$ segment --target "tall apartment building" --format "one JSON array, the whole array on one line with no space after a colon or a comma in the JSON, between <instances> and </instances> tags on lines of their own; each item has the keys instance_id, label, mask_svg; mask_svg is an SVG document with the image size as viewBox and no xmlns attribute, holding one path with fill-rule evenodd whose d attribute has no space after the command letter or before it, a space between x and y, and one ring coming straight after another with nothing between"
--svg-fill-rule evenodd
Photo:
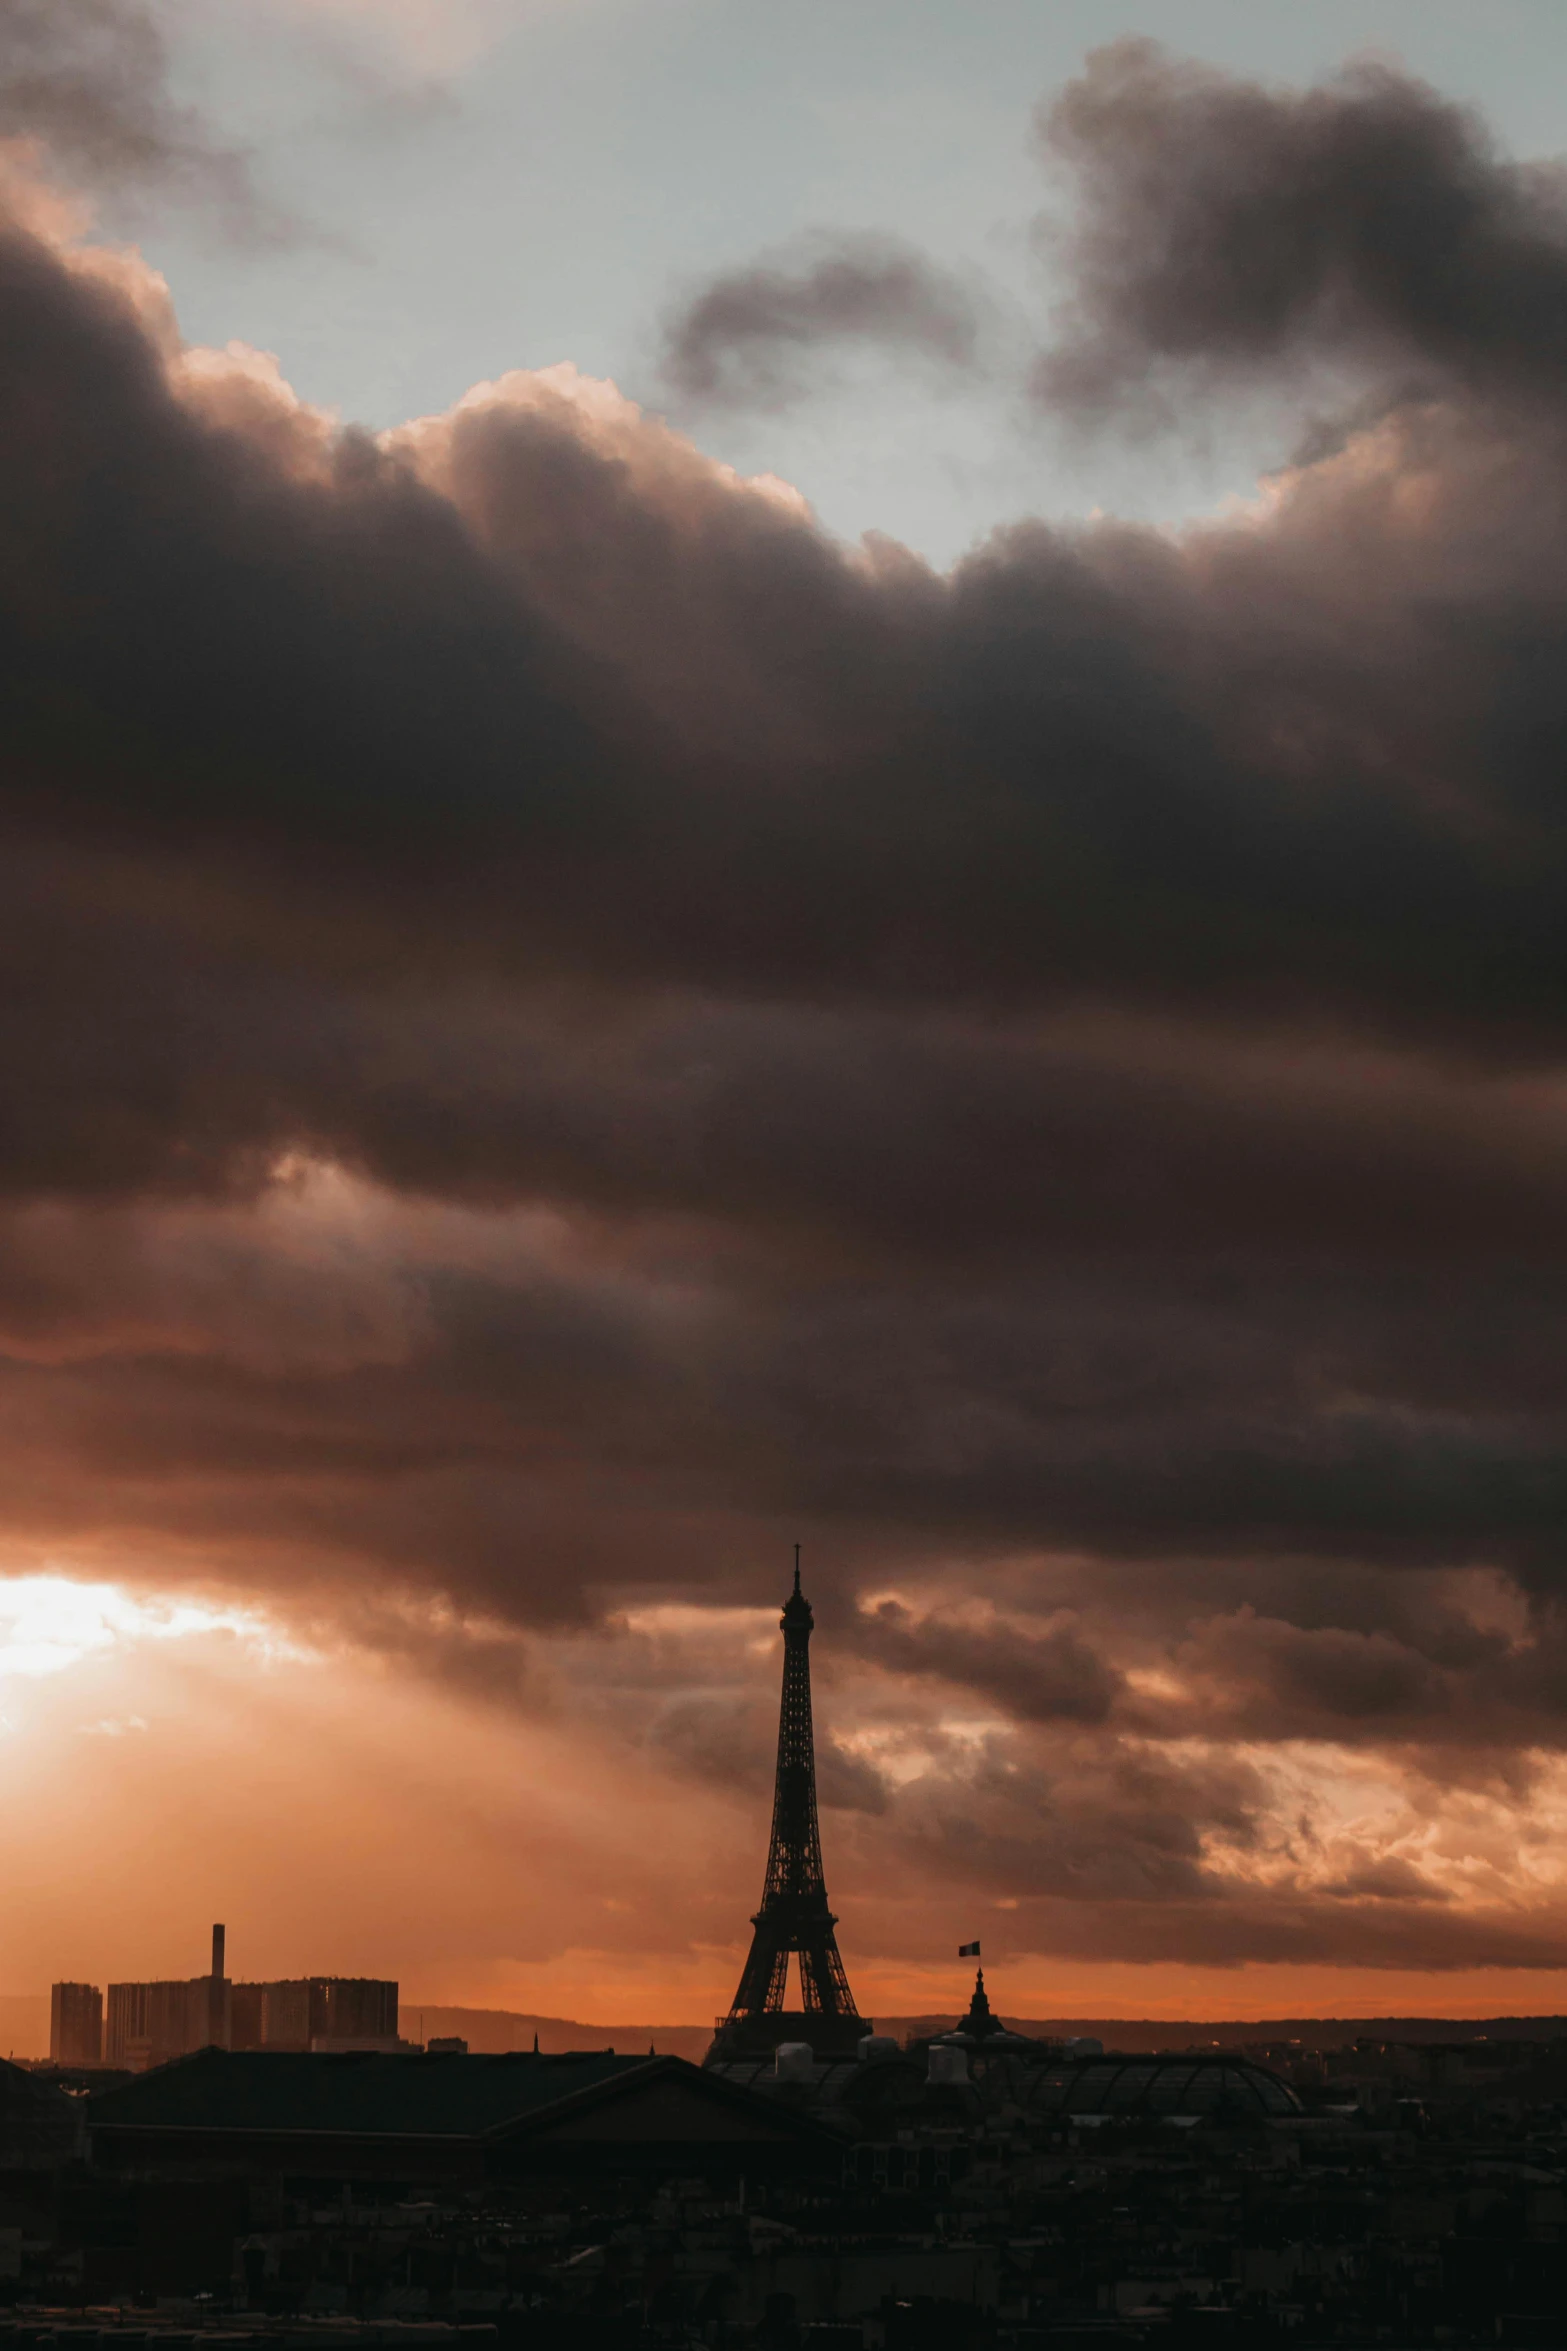
<instances>
[{"instance_id":1,"label":"tall apartment building","mask_svg":"<svg viewBox=\"0 0 1567 2351\"><path fill-rule=\"evenodd\" d=\"M213 1930L211 1971L195 1979L109 1985L103 2056L109 2064L144 2070L210 2045L230 2045L230 1987L224 1974L225 1929L219 1924Z\"/></svg>"},{"instance_id":2,"label":"tall apartment building","mask_svg":"<svg viewBox=\"0 0 1567 2351\"><path fill-rule=\"evenodd\" d=\"M353 2044L396 2047L398 2038L399 1984L379 1979L309 1978L233 1985L230 2045L237 2049L270 2049L307 2051L312 2048Z\"/></svg>"},{"instance_id":3,"label":"tall apartment building","mask_svg":"<svg viewBox=\"0 0 1567 2351\"><path fill-rule=\"evenodd\" d=\"M208 1977L109 1985L104 2048L106 2062L142 2071L211 2044L215 2038L210 2023L211 1989Z\"/></svg>"},{"instance_id":4,"label":"tall apartment building","mask_svg":"<svg viewBox=\"0 0 1567 2351\"><path fill-rule=\"evenodd\" d=\"M70 2066L97 2066L103 2057L103 1994L93 1985L63 1982L51 1987L50 2056L54 2063Z\"/></svg>"}]
</instances>

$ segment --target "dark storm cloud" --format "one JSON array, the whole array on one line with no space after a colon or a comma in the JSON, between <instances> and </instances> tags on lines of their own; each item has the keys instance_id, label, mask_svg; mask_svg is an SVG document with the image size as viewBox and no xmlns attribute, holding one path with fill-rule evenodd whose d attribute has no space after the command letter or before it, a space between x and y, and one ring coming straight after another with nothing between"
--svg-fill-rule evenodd
<instances>
[{"instance_id":1,"label":"dark storm cloud","mask_svg":"<svg viewBox=\"0 0 1567 2351\"><path fill-rule=\"evenodd\" d=\"M1343 1900L1436 1901L1450 1899L1445 1890L1435 1887L1406 1861L1395 1856L1353 1870L1342 1879L1325 1884L1320 1891L1329 1898Z\"/></svg>"},{"instance_id":2,"label":"dark storm cloud","mask_svg":"<svg viewBox=\"0 0 1567 2351\"><path fill-rule=\"evenodd\" d=\"M287 229L284 217L257 189L247 157L216 138L194 110L176 102L170 91L170 55L158 11L136 0L0 0L0 133L41 138L61 168L116 193L177 192L211 207L230 233L273 236Z\"/></svg>"},{"instance_id":3,"label":"dark storm cloud","mask_svg":"<svg viewBox=\"0 0 1567 2351\"><path fill-rule=\"evenodd\" d=\"M1034 1636L1013 1626L998 1631L935 1614L917 1620L902 1603L884 1600L859 1618L854 1628L860 1650L891 1670L939 1676L996 1698L1019 1720L1103 1722L1110 1713L1117 1678L1072 1625L1054 1626Z\"/></svg>"},{"instance_id":4,"label":"dark storm cloud","mask_svg":"<svg viewBox=\"0 0 1567 2351\"><path fill-rule=\"evenodd\" d=\"M1096 1959L1131 1955L1214 1965L1340 1960L1350 1950L1362 1966L1449 1969L1485 1966L1560 1967L1567 1956L1567 1934L1550 1902L1503 1904L1474 1891L1466 1903L1404 1854L1333 1846L1345 1867L1324 1870L1324 1848L1304 1823L1291 1835L1280 1820L1277 1793L1245 1761L1219 1756L1168 1758L1133 1749L1088 1752L1079 1747L1038 1762L993 1747L954 1769L932 1771L903 1788L890 1807L884 1868L965 1885L997 1906L986 1925L987 1959L1036 1950Z\"/></svg>"},{"instance_id":5,"label":"dark storm cloud","mask_svg":"<svg viewBox=\"0 0 1567 2351\"><path fill-rule=\"evenodd\" d=\"M976 365L980 307L973 289L898 239L841 237L719 276L695 293L665 321L662 372L683 400L705 406L782 407L819 383L824 354L865 345L960 372Z\"/></svg>"},{"instance_id":6,"label":"dark storm cloud","mask_svg":"<svg viewBox=\"0 0 1567 2351\"><path fill-rule=\"evenodd\" d=\"M31 1290L0 1386L21 1453L7 1469L10 1529L85 1536L105 1511L126 1540L172 1522L212 1556L272 1560L290 1578L384 1567L416 1583L434 1578L503 1615L571 1617L627 1589L749 1594L790 1526L818 1529L832 1584L950 1559L1084 1546L1101 1558L1205 1557L1262 1563L1308 1549L1347 1563L1485 1563L1548 1589L1560 1578L1558 1532L1567 1466L1561 1399L1468 1426L1421 1393L1419 1317L1410 1323L1399 1368L1381 1360L1382 1401L1346 1409L1339 1389L1374 1376L1349 1312L1336 1332L1328 1299L1250 1295L1240 1307L1166 1293L1130 1273L1112 1312L1103 1279L987 1295L822 1291L778 1301L679 1265L599 1267L526 1263L482 1274L440 1264L440 1238L340 1279L327 1250L269 1281L269 1255L290 1256L284 1232L253 1252L217 1253L183 1300L166 1270L177 1237L114 1298L101 1254L83 1265L100 1286L95 1312L44 1318ZM956 1625L952 1635L896 1639L886 1661L898 1669L968 1678L1020 1710L1101 1706L1106 1679L1056 1638L1002 1652ZM1250 1636L1228 1668L1236 1690L1289 1690L1297 1721L1322 1658L1308 1649L1260 1659ZM1488 1649L1474 1637L1454 1670L1479 1675ZM1331 1338L1340 1354L1321 1386L1308 1369ZM1175 1570L1176 1595L1199 1588L1195 1570Z\"/></svg>"},{"instance_id":7,"label":"dark storm cloud","mask_svg":"<svg viewBox=\"0 0 1567 2351\"><path fill-rule=\"evenodd\" d=\"M1044 150L1070 168L1077 212L1064 241L1073 287L1061 341L1040 366L1039 389L1051 401L1091 409L1128 404L1180 367L1256 373L1294 357L1355 357L1383 372L1425 368L1475 387L1526 386L1557 399L1567 381L1567 179L1558 167L1521 166L1502 158L1480 117L1392 67L1363 61L1307 91L1243 82L1135 39L1098 51L1082 77L1040 109Z\"/></svg>"},{"instance_id":8,"label":"dark storm cloud","mask_svg":"<svg viewBox=\"0 0 1567 2351\"><path fill-rule=\"evenodd\" d=\"M652 426L594 427L564 394L479 403L396 451L341 439L207 380L182 400L114 293L13 237L0 263L11 333L0 398L18 489L0 666L22 929L13 953L40 971L25 892L59 860L79 901L142 893L148 995L183 954L241 978L257 1020L297 986L416 991L449 974L1019 1006L1084 998L1360 1022L1432 1035L1553 1039L1562 1024L1564 856L1546 781L1561 689L1539 652L1563 564L1524 485L1551 452L1513 449L1498 511L1497 444L1446 418L1390 467L1433 481L1417 546L1396 509L1358 550L1352 613L1339 566L1344 533L1364 528L1365 497L1343 481L1309 482L1273 530L1216 529L1184 553L1151 533L1018 531L942 582L904 557L850 558L776 497L743 489ZM1461 625L1474 612L1515 519L1510 637ZM1431 594L1445 564L1459 609Z\"/></svg>"},{"instance_id":9,"label":"dark storm cloud","mask_svg":"<svg viewBox=\"0 0 1567 2351\"><path fill-rule=\"evenodd\" d=\"M1061 1758L1054 1768L1021 1768L1011 1755L987 1750L970 1768L928 1774L902 1792L896 1823L908 1845L939 1848L949 1869L1018 1899L1065 1891L1077 1903L1201 1901L1219 1894L1204 1861L1204 1834L1219 1826L1247 1841L1261 1790L1244 1766L1170 1767L1119 1754L1104 1758L1080 1752Z\"/></svg>"}]
</instances>

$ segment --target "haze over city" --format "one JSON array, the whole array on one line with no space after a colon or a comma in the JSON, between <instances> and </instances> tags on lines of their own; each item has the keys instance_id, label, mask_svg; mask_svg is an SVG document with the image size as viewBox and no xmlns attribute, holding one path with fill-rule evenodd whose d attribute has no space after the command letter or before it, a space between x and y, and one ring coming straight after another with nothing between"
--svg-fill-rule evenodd
<instances>
[{"instance_id":1,"label":"haze over city","mask_svg":"<svg viewBox=\"0 0 1567 2351\"><path fill-rule=\"evenodd\" d=\"M212 1919L247 1977L384 1976L421 2003L695 2027L728 2004L760 1893L778 1721L778 1612L800 1542L812 1606L821 1833L844 1959L865 2018L957 2010L979 1936L996 2008L1027 2017L1545 2016L1567 2008L1567 1095L1565 18L1554 8L914 5L784 9L691 0L0 0L0 691L4 691L0 1069L0 2046L33 2055L50 1982L195 1976Z\"/></svg>"}]
</instances>

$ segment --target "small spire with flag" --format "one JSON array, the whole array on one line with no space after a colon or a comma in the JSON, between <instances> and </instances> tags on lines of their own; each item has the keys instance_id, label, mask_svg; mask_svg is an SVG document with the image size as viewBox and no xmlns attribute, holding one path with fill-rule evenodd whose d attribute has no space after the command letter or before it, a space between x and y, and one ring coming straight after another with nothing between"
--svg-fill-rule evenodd
<instances>
[{"instance_id":1,"label":"small spire with flag","mask_svg":"<svg viewBox=\"0 0 1567 2351\"><path fill-rule=\"evenodd\" d=\"M962 1958L972 1957L978 1959L981 1954L981 1945L979 1939L958 1947L958 1956Z\"/></svg>"}]
</instances>

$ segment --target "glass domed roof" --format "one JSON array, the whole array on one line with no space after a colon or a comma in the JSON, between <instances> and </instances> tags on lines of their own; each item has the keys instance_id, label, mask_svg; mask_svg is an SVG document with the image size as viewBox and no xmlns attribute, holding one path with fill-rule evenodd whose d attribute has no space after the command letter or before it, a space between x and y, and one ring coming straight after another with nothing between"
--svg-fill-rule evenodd
<instances>
[{"instance_id":1,"label":"glass domed roof","mask_svg":"<svg viewBox=\"0 0 1567 2351\"><path fill-rule=\"evenodd\" d=\"M1222 2108L1249 2118L1281 2118L1302 2112L1300 2100L1286 2082L1263 2067L1234 2055L1110 2055L1049 2065L1041 2070L1030 2102L1040 2108L1083 2117L1137 2113L1170 2116L1207 2116Z\"/></svg>"}]
</instances>

